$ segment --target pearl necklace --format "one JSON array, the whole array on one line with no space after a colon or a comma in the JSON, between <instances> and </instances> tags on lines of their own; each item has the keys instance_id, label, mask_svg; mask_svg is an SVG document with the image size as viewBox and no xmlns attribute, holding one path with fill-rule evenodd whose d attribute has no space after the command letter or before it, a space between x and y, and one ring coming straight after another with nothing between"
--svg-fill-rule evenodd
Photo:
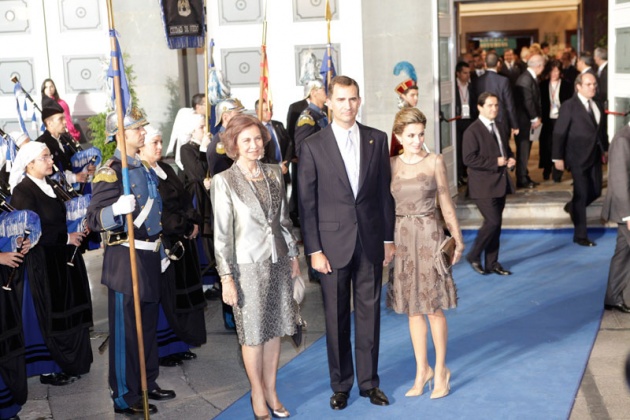
<instances>
[{"instance_id":1,"label":"pearl necklace","mask_svg":"<svg viewBox=\"0 0 630 420\"><path fill-rule=\"evenodd\" d=\"M247 168L240 164L240 160L236 160L238 161L236 163L239 168L243 174L251 179L255 179L261 176L261 168L257 161L256 163L256 168L253 172L251 171Z\"/></svg>"}]
</instances>

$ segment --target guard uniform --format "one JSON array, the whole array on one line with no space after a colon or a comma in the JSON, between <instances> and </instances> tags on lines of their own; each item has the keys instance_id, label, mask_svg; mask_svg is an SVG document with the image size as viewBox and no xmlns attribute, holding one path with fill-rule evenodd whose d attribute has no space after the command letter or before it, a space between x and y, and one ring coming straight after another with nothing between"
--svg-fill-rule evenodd
<instances>
[{"instance_id":1,"label":"guard uniform","mask_svg":"<svg viewBox=\"0 0 630 420\"><path fill-rule=\"evenodd\" d=\"M114 215L112 206L123 194L121 152L117 149L113 158L96 173L93 183L93 196L86 215L91 230L108 232L109 240L104 255L101 283L109 288L108 296L110 341L109 348L109 383L115 408L126 409L141 402L142 397L129 251L126 233L128 228L125 215ZM133 212L138 281L141 309L148 391L159 389L156 381L159 373L157 341L156 335L160 294L160 275L169 263L160 240L162 203L157 187L157 178L154 172L144 166L140 160L134 157L127 157L131 193L135 196L136 206Z\"/></svg>"},{"instance_id":2,"label":"guard uniform","mask_svg":"<svg viewBox=\"0 0 630 420\"><path fill-rule=\"evenodd\" d=\"M329 122L325 112L312 103L309 103L309 105L300 115L296 124L294 137L295 147L295 155L299 158L301 146L304 140L327 126Z\"/></svg>"}]
</instances>

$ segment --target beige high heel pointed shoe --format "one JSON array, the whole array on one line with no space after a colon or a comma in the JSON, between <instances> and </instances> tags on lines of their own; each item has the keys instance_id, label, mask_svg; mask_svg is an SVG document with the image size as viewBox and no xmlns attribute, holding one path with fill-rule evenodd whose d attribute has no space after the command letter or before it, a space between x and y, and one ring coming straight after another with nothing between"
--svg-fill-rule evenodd
<instances>
[{"instance_id":1,"label":"beige high heel pointed shoe","mask_svg":"<svg viewBox=\"0 0 630 420\"><path fill-rule=\"evenodd\" d=\"M422 385L417 388L415 384L405 395L407 397L414 397L421 396L427 383L429 384L429 391L432 387L432 381L434 377L434 371L429 366L429 373L423 378Z\"/></svg>"},{"instance_id":2,"label":"beige high heel pointed shoe","mask_svg":"<svg viewBox=\"0 0 630 420\"><path fill-rule=\"evenodd\" d=\"M432 392L430 397L431 399L435 399L442 398L448 395L450 391L450 378L451 374L450 370L446 367L446 383L444 387L440 389L436 388L434 388L433 392Z\"/></svg>"}]
</instances>

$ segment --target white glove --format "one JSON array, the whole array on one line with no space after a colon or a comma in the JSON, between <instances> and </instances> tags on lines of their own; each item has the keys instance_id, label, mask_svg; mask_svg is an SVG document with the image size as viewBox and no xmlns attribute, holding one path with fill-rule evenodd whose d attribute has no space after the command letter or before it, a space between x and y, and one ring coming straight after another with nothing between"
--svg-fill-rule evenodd
<instances>
[{"instance_id":1,"label":"white glove","mask_svg":"<svg viewBox=\"0 0 630 420\"><path fill-rule=\"evenodd\" d=\"M135 198L133 194L123 195L112 205L112 209L114 216L132 213L135 208L136 202Z\"/></svg>"}]
</instances>

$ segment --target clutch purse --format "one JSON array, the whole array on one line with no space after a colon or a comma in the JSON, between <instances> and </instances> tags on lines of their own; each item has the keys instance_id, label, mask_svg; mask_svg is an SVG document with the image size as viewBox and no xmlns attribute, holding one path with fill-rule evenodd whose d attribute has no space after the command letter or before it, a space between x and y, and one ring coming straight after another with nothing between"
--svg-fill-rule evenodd
<instances>
[{"instance_id":1,"label":"clutch purse","mask_svg":"<svg viewBox=\"0 0 630 420\"><path fill-rule=\"evenodd\" d=\"M440 245L436 257L435 257L438 270L443 274L445 274L450 270L452 266L452 262L456 247L456 242L454 238L450 236L446 236Z\"/></svg>"},{"instance_id":2,"label":"clutch purse","mask_svg":"<svg viewBox=\"0 0 630 420\"><path fill-rule=\"evenodd\" d=\"M299 275L294 278L293 293L294 304L296 308L296 312L295 323L296 327L295 332L291 337L296 347L300 347L302 343L303 328L304 330L307 324L303 319L300 313L300 305L303 300L305 292L305 283L302 277Z\"/></svg>"},{"instance_id":3,"label":"clutch purse","mask_svg":"<svg viewBox=\"0 0 630 420\"><path fill-rule=\"evenodd\" d=\"M301 304L304 297L305 291L305 283L301 275L299 275L294 278L293 293L293 299L299 304Z\"/></svg>"}]
</instances>

